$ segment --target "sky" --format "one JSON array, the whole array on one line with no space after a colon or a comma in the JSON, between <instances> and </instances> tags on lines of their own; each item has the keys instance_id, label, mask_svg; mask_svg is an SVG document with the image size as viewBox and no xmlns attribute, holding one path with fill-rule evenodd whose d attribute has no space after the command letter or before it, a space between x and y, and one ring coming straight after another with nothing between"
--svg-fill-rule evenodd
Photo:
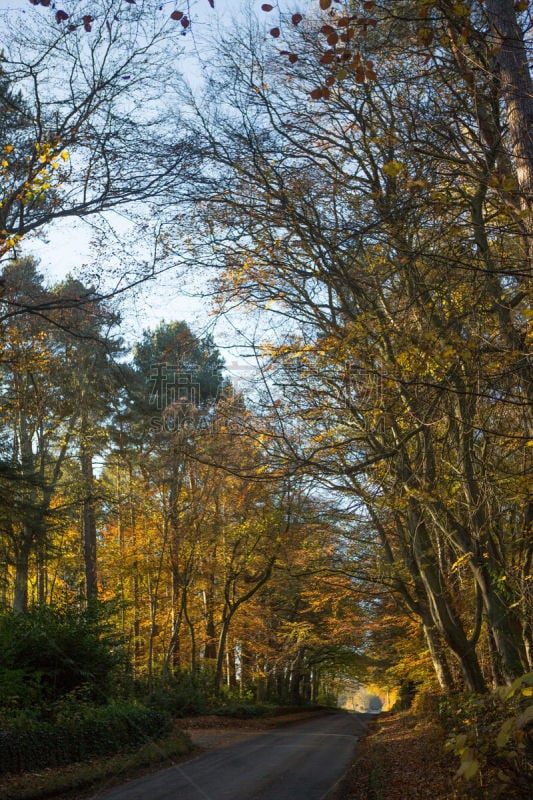
<instances>
[{"instance_id":1,"label":"sky","mask_svg":"<svg viewBox=\"0 0 533 800\"><path fill-rule=\"evenodd\" d=\"M119 305L122 318L122 334L127 344L133 344L146 328L155 328L160 321L184 320L199 335L210 332L225 359L230 376L243 389L257 371L247 343L264 334L269 323L243 317L215 318L211 312L209 300L197 295L197 288L171 269L157 279L148 281L134 291L121 294ZM51 285L69 274L80 277L90 284L93 276L98 280L107 267L118 275L125 273L119 263L110 262L102 268L102 251L93 245L99 238L91 220L64 219L33 236L27 237L22 244L22 254L34 255L40 261L40 270ZM213 11L208 0L162 0L162 6L183 10L188 6L192 24L183 39L184 56L177 65L186 81L196 87L201 84L202 60L209 49L208 45L217 27L238 24L239 15L249 3L238 0L215 0ZM106 221L124 242L129 242L134 223L125 209L106 214ZM28 0L0 0L0 11L11 9L20 14L35 13ZM276 12L266 14L260 10L261 0L250 0L251 5L268 28L276 23ZM120 288L127 279L106 278L105 289ZM141 249L129 256L134 259L151 261L152 253ZM309 0L289 2L284 5L294 11L309 5ZM70 0L56 1L57 8L68 8ZM39 8L37 13L54 14L50 8ZM207 47L202 48L202 40L207 41Z\"/></svg>"}]
</instances>

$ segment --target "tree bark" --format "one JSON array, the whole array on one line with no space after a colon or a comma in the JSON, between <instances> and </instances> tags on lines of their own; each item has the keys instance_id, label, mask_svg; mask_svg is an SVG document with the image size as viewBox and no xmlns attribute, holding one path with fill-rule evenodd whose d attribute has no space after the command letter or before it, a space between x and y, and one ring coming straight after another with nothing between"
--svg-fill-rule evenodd
<instances>
[{"instance_id":1,"label":"tree bark","mask_svg":"<svg viewBox=\"0 0 533 800\"><path fill-rule=\"evenodd\" d=\"M491 29L498 51L496 56L502 93L505 103L509 128L512 155L524 210L533 211L533 86L523 34L518 23L514 0L486 0L485 6ZM526 222L529 236L533 231L533 222L531 218ZM530 241L530 252L533 245Z\"/></svg>"}]
</instances>

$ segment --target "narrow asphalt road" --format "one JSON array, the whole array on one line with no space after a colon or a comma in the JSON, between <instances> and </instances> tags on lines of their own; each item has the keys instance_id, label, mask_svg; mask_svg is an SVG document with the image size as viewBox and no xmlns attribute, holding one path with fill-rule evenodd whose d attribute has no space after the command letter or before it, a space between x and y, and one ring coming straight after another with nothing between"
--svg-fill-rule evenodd
<instances>
[{"instance_id":1,"label":"narrow asphalt road","mask_svg":"<svg viewBox=\"0 0 533 800\"><path fill-rule=\"evenodd\" d=\"M203 755L183 764L137 779L115 789L97 794L98 800L324 800L350 764L357 740L365 730L368 716L363 714L344 714L327 716L278 730L258 733L243 741Z\"/></svg>"}]
</instances>

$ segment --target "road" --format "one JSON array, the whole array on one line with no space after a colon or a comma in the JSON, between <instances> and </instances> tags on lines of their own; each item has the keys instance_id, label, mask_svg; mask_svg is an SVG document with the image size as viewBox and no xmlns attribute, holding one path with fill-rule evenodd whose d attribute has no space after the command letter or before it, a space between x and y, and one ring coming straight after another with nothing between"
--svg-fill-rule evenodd
<instances>
[{"instance_id":1,"label":"road","mask_svg":"<svg viewBox=\"0 0 533 800\"><path fill-rule=\"evenodd\" d=\"M358 737L363 733L369 716L362 714L341 714L317 718L282 729L254 734L244 741L205 754L190 761L129 782L124 785L96 795L99 800L324 800L350 764Z\"/></svg>"}]
</instances>

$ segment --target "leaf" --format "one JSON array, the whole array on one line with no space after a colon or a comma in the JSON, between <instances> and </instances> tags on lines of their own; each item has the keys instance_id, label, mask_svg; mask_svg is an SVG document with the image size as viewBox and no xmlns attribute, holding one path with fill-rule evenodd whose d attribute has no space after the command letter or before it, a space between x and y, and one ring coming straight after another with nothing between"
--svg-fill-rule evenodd
<instances>
[{"instance_id":1,"label":"leaf","mask_svg":"<svg viewBox=\"0 0 533 800\"><path fill-rule=\"evenodd\" d=\"M433 40L434 36L433 31L429 28L425 28L423 27L418 29L417 34L417 44L421 46L427 46L431 44Z\"/></svg>"},{"instance_id":2,"label":"leaf","mask_svg":"<svg viewBox=\"0 0 533 800\"><path fill-rule=\"evenodd\" d=\"M297 13L296 13L292 15L291 20L293 25L297 25L301 22L303 18L301 14Z\"/></svg>"},{"instance_id":3,"label":"leaf","mask_svg":"<svg viewBox=\"0 0 533 800\"><path fill-rule=\"evenodd\" d=\"M520 730L528 725L529 723L533 721L533 705L526 707L524 712L517 717L515 721L515 726L517 730Z\"/></svg>"},{"instance_id":4,"label":"leaf","mask_svg":"<svg viewBox=\"0 0 533 800\"><path fill-rule=\"evenodd\" d=\"M181 20L184 15L184 13L180 11L175 11L171 13L170 18L177 21Z\"/></svg>"},{"instance_id":5,"label":"leaf","mask_svg":"<svg viewBox=\"0 0 533 800\"><path fill-rule=\"evenodd\" d=\"M403 166L399 161L391 160L382 167L382 173L388 177L395 177L403 170Z\"/></svg>"},{"instance_id":6,"label":"leaf","mask_svg":"<svg viewBox=\"0 0 533 800\"><path fill-rule=\"evenodd\" d=\"M329 9L332 4L332 0L320 0L320 8L325 11Z\"/></svg>"},{"instance_id":7,"label":"leaf","mask_svg":"<svg viewBox=\"0 0 533 800\"><path fill-rule=\"evenodd\" d=\"M480 765L476 759L463 760L456 774L456 778L462 777L468 780L472 779L478 773Z\"/></svg>"},{"instance_id":8,"label":"leaf","mask_svg":"<svg viewBox=\"0 0 533 800\"><path fill-rule=\"evenodd\" d=\"M265 3L261 7L262 10L266 12L269 12L273 10L273 6Z\"/></svg>"},{"instance_id":9,"label":"leaf","mask_svg":"<svg viewBox=\"0 0 533 800\"><path fill-rule=\"evenodd\" d=\"M508 719L502 725L496 739L496 745L498 749L503 749L506 745L510 737L513 727L514 723L514 719Z\"/></svg>"},{"instance_id":10,"label":"leaf","mask_svg":"<svg viewBox=\"0 0 533 800\"><path fill-rule=\"evenodd\" d=\"M279 28L280 27L275 27L270 30L270 35L275 38L279 38L281 32Z\"/></svg>"},{"instance_id":11,"label":"leaf","mask_svg":"<svg viewBox=\"0 0 533 800\"><path fill-rule=\"evenodd\" d=\"M63 10L58 10L55 15L56 23L59 24L68 19L69 19L69 14L68 14Z\"/></svg>"},{"instance_id":12,"label":"leaf","mask_svg":"<svg viewBox=\"0 0 533 800\"><path fill-rule=\"evenodd\" d=\"M214 0L208 0L209 3L212 9L214 9L215 5L214 4Z\"/></svg>"}]
</instances>

